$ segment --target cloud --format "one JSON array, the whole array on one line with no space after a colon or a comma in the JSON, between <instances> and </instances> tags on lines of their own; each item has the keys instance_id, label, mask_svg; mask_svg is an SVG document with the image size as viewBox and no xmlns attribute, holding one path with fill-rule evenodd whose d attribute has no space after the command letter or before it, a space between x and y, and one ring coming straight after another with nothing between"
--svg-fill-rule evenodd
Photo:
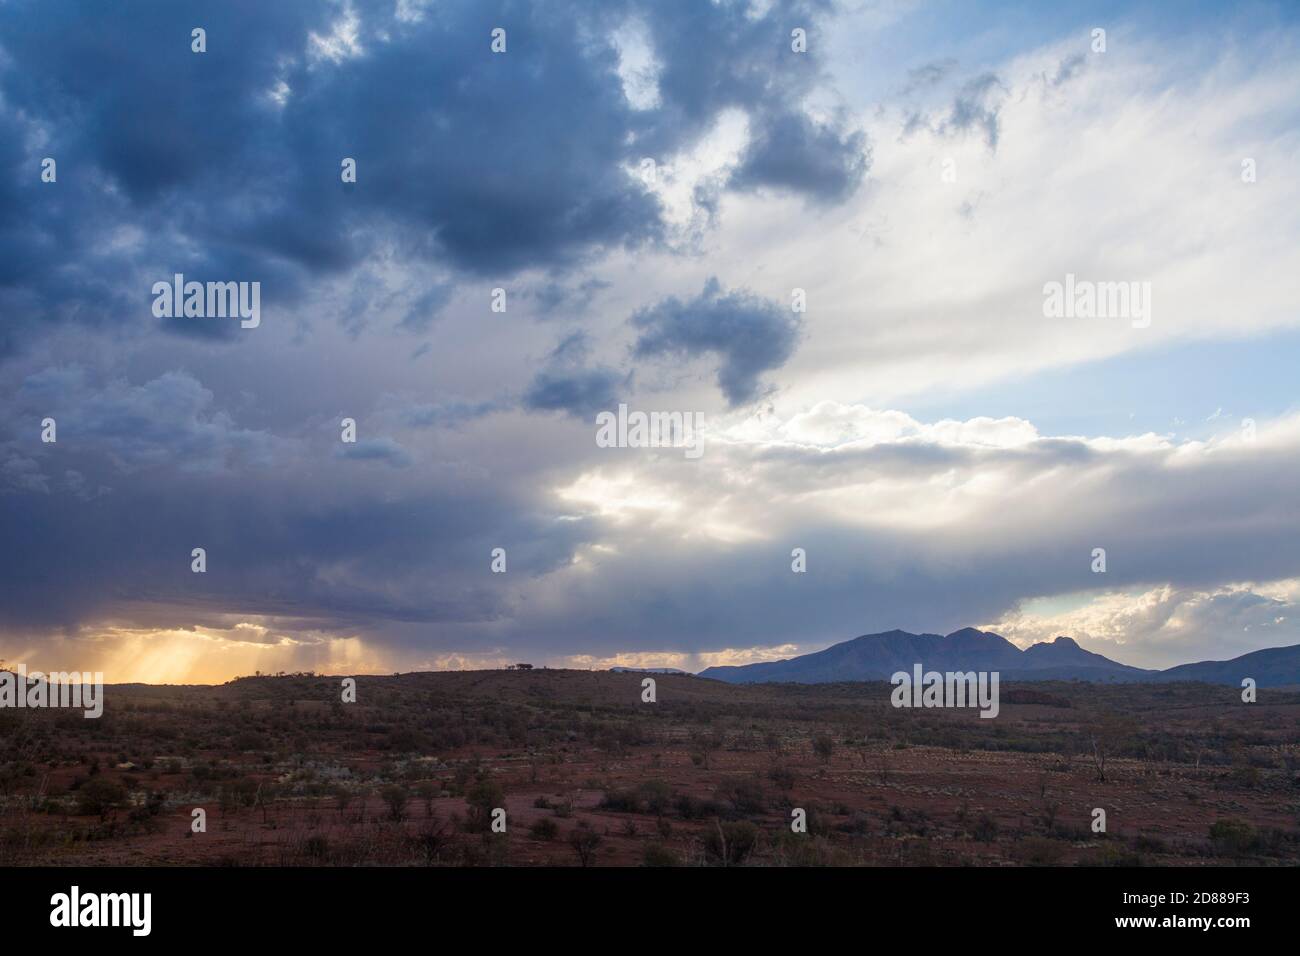
<instances>
[{"instance_id":1,"label":"cloud","mask_svg":"<svg viewBox=\"0 0 1300 956\"><path fill-rule=\"evenodd\" d=\"M183 472L223 473L241 466L262 467L270 464L281 444L267 432L239 427L228 413L213 406L214 394L188 372L170 371L137 386L118 379L96 387L81 366L58 366L33 373L25 379L16 396L33 420L48 416L55 419L59 444L42 446L42 454L53 455L56 449L72 447L74 454L102 453L120 474L174 463Z\"/></svg>"},{"instance_id":2,"label":"cloud","mask_svg":"<svg viewBox=\"0 0 1300 956\"><path fill-rule=\"evenodd\" d=\"M636 358L680 358L689 361L705 353L718 358L717 384L732 407L754 400L764 392L759 376L784 365L797 346L801 329L797 313L744 290L725 292L717 278L710 277L697 297L684 301L673 296L637 312L630 321L640 332L632 350Z\"/></svg>"},{"instance_id":3,"label":"cloud","mask_svg":"<svg viewBox=\"0 0 1300 956\"><path fill-rule=\"evenodd\" d=\"M408 467L414 461L409 451L393 438L386 436L377 438L361 440L354 443L341 444L335 451L336 458L358 461L379 461L398 468Z\"/></svg>"},{"instance_id":4,"label":"cloud","mask_svg":"<svg viewBox=\"0 0 1300 956\"><path fill-rule=\"evenodd\" d=\"M999 109L994 101L995 95L999 92L1005 93L1005 89L997 76L991 73L986 73L971 80L962 87L954 101L950 112L938 125L938 132L944 135L976 129L983 134L990 150L996 150L1000 132L998 123Z\"/></svg>"},{"instance_id":5,"label":"cloud","mask_svg":"<svg viewBox=\"0 0 1300 956\"><path fill-rule=\"evenodd\" d=\"M928 129L942 137L953 137L974 131L981 134L990 150L997 150L1000 134L1000 104L1007 94L1007 89L996 73L986 72L966 81L957 91L950 104L936 115L920 110L911 112L904 125L904 135L910 135L922 129ZM1072 60L1062 64L1051 85L1059 85L1067 80L1077 67L1077 61ZM943 74L934 73L927 75L927 85L938 82ZM909 87L909 92L919 87L915 84Z\"/></svg>"},{"instance_id":6,"label":"cloud","mask_svg":"<svg viewBox=\"0 0 1300 956\"><path fill-rule=\"evenodd\" d=\"M752 131L738 168L733 172L728 182L733 188L744 189L766 187L789 190L825 202L836 202L845 199L857 189L870 165L865 134L826 124L818 124L806 115L793 113L768 117L760 127Z\"/></svg>"},{"instance_id":7,"label":"cloud","mask_svg":"<svg viewBox=\"0 0 1300 956\"><path fill-rule=\"evenodd\" d=\"M766 42L790 12L813 28L830 10L819 2L754 16L740 4L562 2L541 13L504 2L457 0L417 16L389 0L309 7L236 1L202 12L209 49L198 55L189 46L196 14L183 3L143 0L126 10L54 1L0 5L0 180L0 310L23 318L2 333L0 355L16 350L43 323L73 322L153 328L145 294L151 282L179 271L201 281L262 281L268 310L297 303L324 276L365 276L365 264L381 257L440 270L398 319L408 331L423 331L450 298L447 273L463 279L512 276L531 268L564 272L611 250L651 247L666 236L660 200L625 169L643 156L687 150L726 109L742 108L769 137L754 155L748 181L782 186L825 199L844 193L857 171L852 161L816 156L818 148L861 148L862 134L811 127L797 104L825 81L809 57L781 55ZM660 76L655 103L629 101L618 75L630 19ZM166 320L169 332L230 339L230 325ZM60 163L58 183L40 183L39 160L49 154ZM508 23L508 53L489 51L490 29ZM342 183L339 166L345 157L356 160L358 182Z\"/></svg>"},{"instance_id":8,"label":"cloud","mask_svg":"<svg viewBox=\"0 0 1300 956\"><path fill-rule=\"evenodd\" d=\"M134 675L208 676L306 666L355 671L514 660L747 660L797 653L876 629L945 631L985 621L1045 630L1075 624L1122 660L1205 658L1283 641L1275 584L1300 577L1293 495L1300 442L1283 367L1296 325L1300 203L1287 165L1296 153L1297 32L1266 18L1202 42L1185 30L1135 30L1099 58L1066 16L1019 35L928 37L905 7L570 0L534 7L511 3L224 4L203 12L210 52L188 51L196 8L161 1L86 10L55 0L0 4L0 452L0 590L0 650L100 660ZM189 278L262 281L262 326L153 319L149 286L179 270ZM595 446L590 415L618 403L704 414L704 457ZM1071 272L1085 279L1152 282L1152 325L1044 319L1041 287ZM1180 356L1179 344L1233 342L1260 361L1239 381ZM1128 357L1189 388L1157 410ZM891 56L863 61L853 26L886 18L871 35ZM1203 420L1218 405L1258 422L1253 444L1235 419ZM809 27L809 53L789 51L791 22ZM340 445L340 418L356 418L363 443ZM1199 441L1162 433L1175 417L1195 424ZM1086 400L1066 384L1086 375L1106 401ZM492 55L487 30L507 26L510 52ZM58 157L58 183L40 183L40 158ZM508 289L509 313L490 312L490 289ZM44 416L59 420L58 444L39 441ZM357 158L359 182L339 181L342 157ZM208 573L190 572L190 550L208 549ZM1092 548L1108 549L1108 573L1090 572ZM491 574L490 553L506 548L510 572ZM808 574L790 572L792 548L808 551ZM1240 181L1244 155L1258 159L1258 182ZM808 313L790 312L794 287L808 291ZM658 164L653 184L637 175L645 157Z\"/></svg>"},{"instance_id":9,"label":"cloud","mask_svg":"<svg viewBox=\"0 0 1300 956\"><path fill-rule=\"evenodd\" d=\"M544 368L536 374L523 396L523 407L536 411L562 411L581 419L592 419L597 412L617 407L622 391L629 385L629 376L607 366L587 366L590 344L585 333L577 332L565 337L551 353Z\"/></svg>"},{"instance_id":10,"label":"cloud","mask_svg":"<svg viewBox=\"0 0 1300 956\"><path fill-rule=\"evenodd\" d=\"M544 370L536 376L524 396L525 406L533 410L546 411L563 411L581 418L590 418L598 411L612 408L618 404L618 387L625 379L612 369L598 368L567 371Z\"/></svg>"},{"instance_id":11,"label":"cloud","mask_svg":"<svg viewBox=\"0 0 1300 956\"><path fill-rule=\"evenodd\" d=\"M409 405L401 410L402 423L408 426L420 428L431 427L460 427L477 419L504 409L503 403L493 401L483 402L454 401L445 403Z\"/></svg>"},{"instance_id":12,"label":"cloud","mask_svg":"<svg viewBox=\"0 0 1300 956\"><path fill-rule=\"evenodd\" d=\"M1052 602L1028 602L988 627L1023 645L1065 634L1076 638L1093 650L1137 666L1164 667L1201 660L1225 660L1265 647L1300 644L1300 579L1256 584L1233 584L1208 588L1180 588L1166 585L1139 592L1111 592L1087 596L1080 607L1060 610L1051 607Z\"/></svg>"}]
</instances>

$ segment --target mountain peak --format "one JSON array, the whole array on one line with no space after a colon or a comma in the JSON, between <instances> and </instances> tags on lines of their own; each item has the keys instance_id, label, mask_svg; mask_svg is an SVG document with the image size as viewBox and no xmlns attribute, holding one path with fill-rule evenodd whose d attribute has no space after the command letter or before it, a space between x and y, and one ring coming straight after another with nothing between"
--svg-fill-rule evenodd
<instances>
[{"instance_id":1,"label":"mountain peak","mask_svg":"<svg viewBox=\"0 0 1300 956\"><path fill-rule=\"evenodd\" d=\"M864 635L811 653L788 659L735 666L707 667L700 675L732 683L786 682L815 683L846 681L888 681L896 671L910 672L918 663L933 671L997 671L1004 680L1064 680L1160 682L1194 680L1238 686L1243 676L1253 676L1261 687L1300 684L1300 645L1255 651L1229 661L1209 661L1182 665L1161 671L1128 666L1082 648L1074 639L1063 635L1033 644L1023 650L996 633L968 627L944 636L936 634L913 634L900 630Z\"/></svg>"},{"instance_id":2,"label":"mountain peak","mask_svg":"<svg viewBox=\"0 0 1300 956\"><path fill-rule=\"evenodd\" d=\"M898 629L859 637L792 659L737 666L706 668L701 675L736 682L789 681L812 683L847 680L888 680L895 671L909 671L917 662L936 671L998 671L1007 679L1088 678L1103 672L1108 678L1126 675L1132 677L1146 673L1081 649L1072 639L1062 636L1051 642L1042 642L1023 650L995 632L965 627L944 636L936 634L914 634Z\"/></svg>"}]
</instances>

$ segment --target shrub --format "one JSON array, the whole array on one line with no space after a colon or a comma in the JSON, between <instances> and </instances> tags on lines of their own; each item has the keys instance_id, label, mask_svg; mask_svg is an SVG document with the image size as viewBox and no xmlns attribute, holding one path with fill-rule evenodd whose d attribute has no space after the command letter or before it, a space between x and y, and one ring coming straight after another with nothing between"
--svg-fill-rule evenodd
<instances>
[{"instance_id":1,"label":"shrub","mask_svg":"<svg viewBox=\"0 0 1300 956\"><path fill-rule=\"evenodd\" d=\"M384 788L381 793L382 798L388 809L390 818L395 821L400 822L404 817L409 798L409 794L406 789L395 784Z\"/></svg>"},{"instance_id":2,"label":"shrub","mask_svg":"<svg viewBox=\"0 0 1300 956\"><path fill-rule=\"evenodd\" d=\"M666 812L670 807L672 795L671 787L663 781L657 780L652 780L641 784L638 790L638 796L644 805L646 812L659 816Z\"/></svg>"},{"instance_id":3,"label":"shrub","mask_svg":"<svg viewBox=\"0 0 1300 956\"><path fill-rule=\"evenodd\" d=\"M120 784L103 777L96 777L89 780L78 789L78 812L83 815L93 815L105 818L115 809L123 804L127 797L126 791Z\"/></svg>"},{"instance_id":4,"label":"shrub","mask_svg":"<svg viewBox=\"0 0 1300 956\"><path fill-rule=\"evenodd\" d=\"M1226 818L1214 822L1209 829L1209 837L1217 851L1232 856L1247 855L1258 847L1259 837L1254 827L1244 821L1231 818Z\"/></svg>"},{"instance_id":5,"label":"shrub","mask_svg":"<svg viewBox=\"0 0 1300 956\"><path fill-rule=\"evenodd\" d=\"M718 822L715 827L705 832L705 849L711 857L728 865L739 865L754 851L758 841L759 831L755 825L747 821L726 823Z\"/></svg>"},{"instance_id":6,"label":"shrub","mask_svg":"<svg viewBox=\"0 0 1300 956\"><path fill-rule=\"evenodd\" d=\"M570 832L568 840L569 844L574 850L582 867L587 867L593 858L596 850L602 842L601 836L590 830L576 828Z\"/></svg>"},{"instance_id":7,"label":"shrub","mask_svg":"<svg viewBox=\"0 0 1300 956\"><path fill-rule=\"evenodd\" d=\"M763 813L766 808L766 799L761 785L757 779L747 778L732 782L719 792L719 796L731 803L737 815L753 815Z\"/></svg>"},{"instance_id":8,"label":"shrub","mask_svg":"<svg viewBox=\"0 0 1300 956\"><path fill-rule=\"evenodd\" d=\"M466 795L469 806L466 829L471 832L486 832L490 827L493 810L504 805L504 791L500 784L485 777L478 780L470 789Z\"/></svg>"},{"instance_id":9,"label":"shrub","mask_svg":"<svg viewBox=\"0 0 1300 956\"><path fill-rule=\"evenodd\" d=\"M780 790L785 791L792 789L796 781L796 777L794 771L787 767L775 765L768 770L768 777Z\"/></svg>"},{"instance_id":10,"label":"shrub","mask_svg":"<svg viewBox=\"0 0 1300 956\"><path fill-rule=\"evenodd\" d=\"M1013 858L1023 864L1035 866L1050 866L1057 865L1064 854L1064 846L1058 842L1041 836L1030 836L1020 841L1013 846L1012 853Z\"/></svg>"},{"instance_id":11,"label":"shrub","mask_svg":"<svg viewBox=\"0 0 1300 956\"><path fill-rule=\"evenodd\" d=\"M990 842L997 837L999 831L999 827L996 820L987 814L983 814L975 825L972 835L977 841L984 842Z\"/></svg>"},{"instance_id":12,"label":"shrub","mask_svg":"<svg viewBox=\"0 0 1300 956\"><path fill-rule=\"evenodd\" d=\"M680 860L676 853L659 843L651 843L644 848L642 865L648 867L674 867L680 865Z\"/></svg>"},{"instance_id":13,"label":"shrub","mask_svg":"<svg viewBox=\"0 0 1300 956\"><path fill-rule=\"evenodd\" d=\"M816 756L823 761L828 761L834 753L834 741L829 735L823 734L818 734L813 738L812 743L813 750Z\"/></svg>"},{"instance_id":14,"label":"shrub","mask_svg":"<svg viewBox=\"0 0 1300 956\"><path fill-rule=\"evenodd\" d=\"M553 840L558 834L558 825L550 818L542 818L533 823L530 828L530 832L533 837L540 840L547 841Z\"/></svg>"},{"instance_id":15,"label":"shrub","mask_svg":"<svg viewBox=\"0 0 1300 956\"><path fill-rule=\"evenodd\" d=\"M641 805L638 795L632 790L610 790L603 794L600 804L600 808L618 812L635 813L640 812Z\"/></svg>"}]
</instances>

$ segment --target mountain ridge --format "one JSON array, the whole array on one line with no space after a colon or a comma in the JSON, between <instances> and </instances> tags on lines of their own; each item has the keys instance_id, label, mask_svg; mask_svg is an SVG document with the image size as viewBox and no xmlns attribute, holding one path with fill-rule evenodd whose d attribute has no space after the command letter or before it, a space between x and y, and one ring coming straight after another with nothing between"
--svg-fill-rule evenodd
<instances>
[{"instance_id":1,"label":"mountain ridge","mask_svg":"<svg viewBox=\"0 0 1300 956\"><path fill-rule=\"evenodd\" d=\"M1147 669L1127 665L1082 648L1074 639L1064 635L1021 649L997 633L966 627L946 635L914 634L899 629L857 637L809 654L774 661L709 667L699 672L700 677L731 683L829 683L841 681L888 680L894 672L909 671L918 662L928 670L999 671L1003 680L1080 680L1098 682L1157 682L1188 681L1240 685L1241 679L1250 676L1261 687L1300 684L1300 645L1261 649L1228 660L1191 662L1164 669Z\"/></svg>"}]
</instances>

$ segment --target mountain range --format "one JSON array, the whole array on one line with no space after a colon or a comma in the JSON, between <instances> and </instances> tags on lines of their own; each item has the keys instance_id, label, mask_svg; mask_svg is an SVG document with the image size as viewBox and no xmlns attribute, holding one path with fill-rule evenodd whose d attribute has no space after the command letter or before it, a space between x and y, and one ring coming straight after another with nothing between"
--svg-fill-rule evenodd
<instances>
[{"instance_id":1,"label":"mountain range","mask_svg":"<svg viewBox=\"0 0 1300 956\"><path fill-rule=\"evenodd\" d=\"M1086 650L1070 637L1060 636L1053 641L1037 643L1023 650L996 633L965 627L948 635L910 633L898 630L858 637L810 654L777 661L735 666L714 666L701 671L699 676L731 683L791 682L816 683L887 680L898 671L910 672L918 662L928 671L999 671L1002 680L1079 680L1103 682L1157 682L1192 681L1239 686L1244 677L1254 678L1258 687L1300 685L1300 645L1258 650L1227 661L1201 661L1159 670L1132 667Z\"/></svg>"}]
</instances>

